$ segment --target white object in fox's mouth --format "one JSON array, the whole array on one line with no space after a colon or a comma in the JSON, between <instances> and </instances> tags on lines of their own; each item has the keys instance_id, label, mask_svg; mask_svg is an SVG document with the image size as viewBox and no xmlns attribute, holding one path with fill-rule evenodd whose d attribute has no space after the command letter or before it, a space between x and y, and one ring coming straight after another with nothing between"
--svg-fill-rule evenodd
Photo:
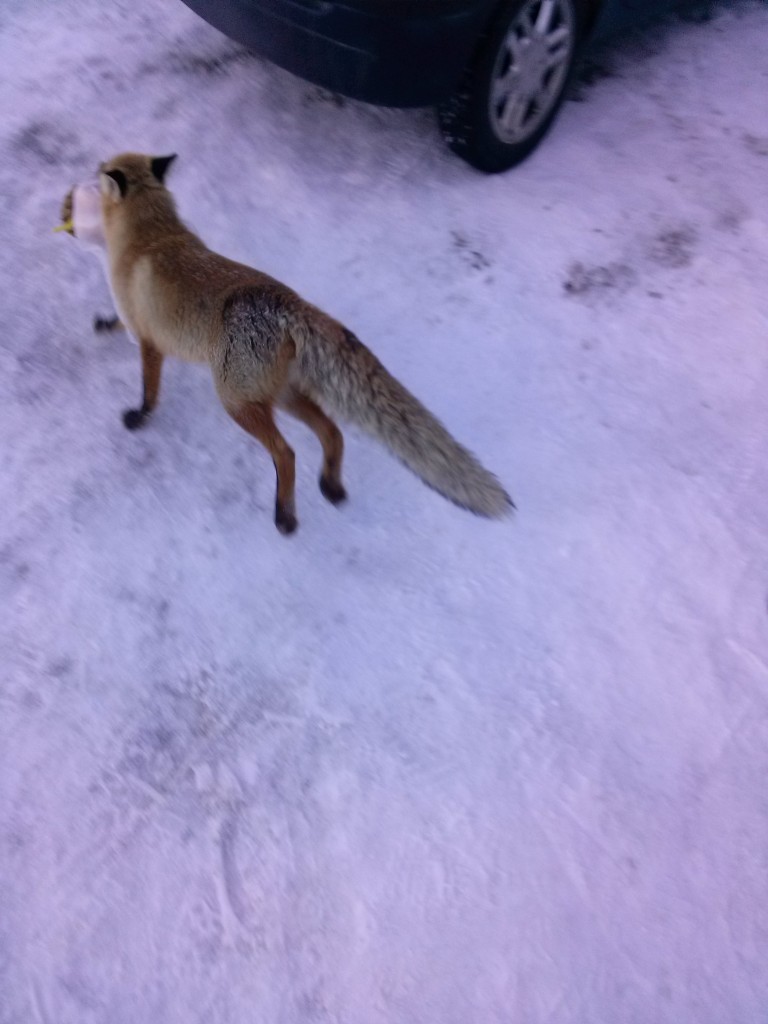
<instances>
[{"instance_id":1,"label":"white object in fox's mouth","mask_svg":"<svg viewBox=\"0 0 768 1024\"><path fill-rule=\"evenodd\" d=\"M72 222L74 234L77 239L87 246L105 250L106 244L102 215L101 194L98 182L91 182L74 186L72 194Z\"/></svg>"}]
</instances>

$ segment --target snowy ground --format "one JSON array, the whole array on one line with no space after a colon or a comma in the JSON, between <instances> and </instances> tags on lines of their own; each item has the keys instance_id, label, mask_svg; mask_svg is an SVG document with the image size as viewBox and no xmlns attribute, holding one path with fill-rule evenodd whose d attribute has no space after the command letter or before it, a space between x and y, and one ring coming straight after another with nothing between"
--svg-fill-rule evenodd
<instances>
[{"instance_id":1,"label":"snowy ground","mask_svg":"<svg viewBox=\"0 0 768 1024\"><path fill-rule=\"evenodd\" d=\"M0 17L0 199L3 216L0 317L0 1023L5 1024L468 1024L764 1024L768 1010L768 545L765 532L768 359L768 7L743 0L702 25L673 22L629 37L600 56L615 71L568 105L550 142L517 172L493 179L474 174L442 149L429 112L388 112L341 101L245 55L173 0L5 2ZM366 439L349 434L346 478L352 500L339 512L319 496L317 442L298 425L285 424L297 454L300 531L287 541L272 526L273 473L265 454L225 417L202 367L169 365L159 412L144 434L127 435L118 414L139 396L138 352L123 338L93 338L89 318L110 308L100 269L70 238L51 234L64 190L123 148L180 153L172 181L183 214L213 246L281 277L346 322L504 480L520 507L515 522L489 525L444 503Z\"/></svg>"}]
</instances>

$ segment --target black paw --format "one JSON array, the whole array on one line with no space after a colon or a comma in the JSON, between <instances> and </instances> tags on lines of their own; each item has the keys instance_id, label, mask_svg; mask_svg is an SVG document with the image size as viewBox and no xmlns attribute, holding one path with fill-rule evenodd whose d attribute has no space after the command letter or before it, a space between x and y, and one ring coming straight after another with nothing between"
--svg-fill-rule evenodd
<instances>
[{"instance_id":1,"label":"black paw","mask_svg":"<svg viewBox=\"0 0 768 1024\"><path fill-rule=\"evenodd\" d=\"M279 532L284 535L289 535L296 531L298 524L296 516L293 512L282 507L278 506L275 513L275 524Z\"/></svg>"},{"instance_id":2,"label":"black paw","mask_svg":"<svg viewBox=\"0 0 768 1024\"><path fill-rule=\"evenodd\" d=\"M141 409L128 409L123 414L123 424L127 429L132 431L138 429L144 425L149 417L149 413Z\"/></svg>"},{"instance_id":3,"label":"black paw","mask_svg":"<svg viewBox=\"0 0 768 1024\"><path fill-rule=\"evenodd\" d=\"M93 320L93 330L97 333L102 333L114 331L118 328L120 321L117 316L107 318L99 316L95 316Z\"/></svg>"},{"instance_id":4,"label":"black paw","mask_svg":"<svg viewBox=\"0 0 768 1024\"><path fill-rule=\"evenodd\" d=\"M331 503L335 505L339 505L347 499L347 494L343 486L340 482L334 481L322 476L319 482L321 492L326 499Z\"/></svg>"}]
</instances>

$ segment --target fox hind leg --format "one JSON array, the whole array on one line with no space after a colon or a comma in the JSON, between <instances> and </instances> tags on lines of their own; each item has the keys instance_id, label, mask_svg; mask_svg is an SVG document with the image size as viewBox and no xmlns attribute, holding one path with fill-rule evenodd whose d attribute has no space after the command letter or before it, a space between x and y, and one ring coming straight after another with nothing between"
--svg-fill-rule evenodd
<instances>
[{"instance_id":1,"label":"fox hind leg","mask_svg":"<svg viewBox=\"0 0 768 1024\"><path fill-rule=\"evenodd\" d=\"M295 509L295 454L275 425L271 407L265 402L244 402L239 404L225 404L226 411L244 430L260 441L270 454L276 471L277 483L275 505L275 525L280 532L287 535L294 532L298 524Z\"/></svg>"},{"instance_id":2,"label":"fox hind leg","mask_svg":"<svg viewBox=\"0 0 768 1024\"><path fill-rule=\"evenodd\" d=\"M343 455L343 435L334 422L310 399L295 388L291 388L282 398L280 403L282 408L309 427L319 439L323 450L323 465L319 483L320 489L325 498L335 506L346 500L347 495L341 480L341 471Z\"/></svg>"}]
</instances>

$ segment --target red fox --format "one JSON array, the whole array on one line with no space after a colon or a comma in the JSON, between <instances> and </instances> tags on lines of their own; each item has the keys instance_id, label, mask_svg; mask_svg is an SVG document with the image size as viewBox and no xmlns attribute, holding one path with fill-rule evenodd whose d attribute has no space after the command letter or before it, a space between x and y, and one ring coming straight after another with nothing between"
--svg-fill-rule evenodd
<instances>
[{"instance_id":1,"label":"red fox","mask_svg":"<svg viewBox=\"0 0 768 1024\"><path fill-rule=\"evenodd\" d=\"M484 517L502 517L515 507L501 485L384 367L351 331L277 280L209 250L181 221L164 179L175 156L158 157L125 152L100 165L101 216L110 282L120 319L140 343L143 377L142 406L125 411L122 422L131 431L144 425L157 403L163 359L168 355L210 364L217 393L231 418L267 448L276 469L275 525L283 535L297 529L294 493L294 454L275 424L272 409L281 408L305 423L318 437L324 451L319 490L334 505L347 498L341 477L343 437L328 411L349 420L380 441L429 486L454 503ZM65 201L63 215L71 232L72 194ZM107 329L120 325L117 319L95 325Z\"/></svg>"}]
</instances>

